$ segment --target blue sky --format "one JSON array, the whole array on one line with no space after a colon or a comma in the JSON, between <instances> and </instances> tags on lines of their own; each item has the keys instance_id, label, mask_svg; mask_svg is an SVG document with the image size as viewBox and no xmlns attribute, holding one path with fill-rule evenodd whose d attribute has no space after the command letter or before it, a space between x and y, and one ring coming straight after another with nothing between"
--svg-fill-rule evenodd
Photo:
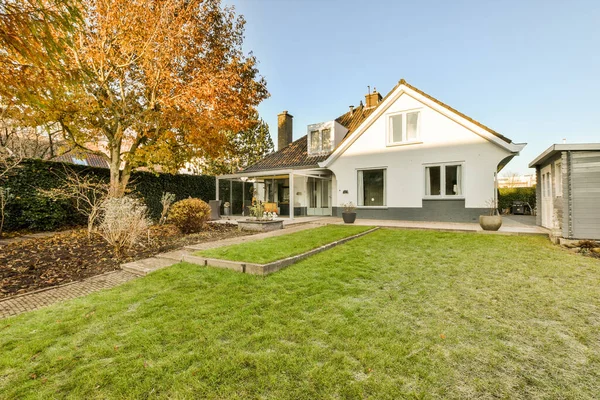
<instances>
[{"instance_id":1,"label":"blue sky","mask_svg":"<svg viewBox=\"0 0 600 400\"><path fill-rule=\"evenodd\" d=\"M275 143L277 134L277 114L286 109L294 116L294 140L304 135L308 124L331 120L347 111L349 105L357 105L366 93L368 85L386 95L402 77L420 89L517 142L527 142L528 146L503 171L532 173L527 164L553 143L600 142L600 1L456 1L252 0L223 0L226 5L234 5L247 21L244 50L253 52L260 62L259 71L266 77L271 97L258 106L261 116L268 123Z\"/></svg>"}]
</instances>

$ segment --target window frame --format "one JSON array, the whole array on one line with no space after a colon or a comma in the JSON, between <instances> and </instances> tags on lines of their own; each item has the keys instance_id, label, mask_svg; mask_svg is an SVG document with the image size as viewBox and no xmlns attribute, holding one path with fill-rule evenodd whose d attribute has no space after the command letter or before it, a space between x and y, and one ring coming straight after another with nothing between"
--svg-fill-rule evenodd
<instances>
[{"instance_id":1,"label":"window frame","mask_svg":"<svg viewBox=\"0 0 600 400\"><path fill-rule=\"evenodd\" d=\"M554 180L555 189L554 193L555 197L562 197L563 193L562 180L562 160L557 160L554 164L554 175L555 173Z\"/></svg>"},{"instance_id":2,"label":"window frame","mask_svg":"<svg viewBox=\"0 0 600 400\"><path fill-rule=\"evenodd\" d=\"M453 162L431 163L423 164L423 199L439 199L448 200L465 199L465 189L466 185L465 172L465 161L451 161ZM460 190L461 194L457 195L448 195L445 193L446 181L446 166L460 166L460 170L461 178L460 176L461 185ZM428 190L427 183L427 169L432 167L440 167L440 187L444 189L443 194L437 195L433 195L427 194Z\"/></svg>"},{"instance_id":3,"label":"window frame","mask_svg":"<svg viewBox=\"0 0 600 400\"><path fill-rule=\"evenodd\" d=\"M422 143L421 138L422 112L422 108L412 109L387 114L386 143L387 147ZM400 115L402 116L402 141L393 141L393 118ZM413 139L408 139L408 114L418 113L417 122L416 137Z\"/></svg>"},{"instance_id":4,"label":"window frame","mask_svg":"<svg viewBox=\"0 0 600 400\"><path fill-rule=\"evenodd\" d=\"M307 151L310 156L327 154L333 151L334 147L334 143L333 130L331 127L325 127L316 129L309 132L307 147ZM328 131L330 140L330 149L323 149L323 133ZM318 147L317 151L312 150L312 146L313 136L316 132L318 139Z\"/></svg>"},{"instance_id":5,"label":"window frame","mask_svg":"<svg viewBox=\"0 0 600 400\"><path fill-rule=\"evenodd\" d=\"M377 167L356 168L356 177L357 191L356 189L357 196L356 200L357 208L362 209L362 208L369 209L387 209L387 166L381 166ZM372 171L374 170L383 170L383 205L372 206L366 205L360 205L361 202L359 200L361 196L364 198L364 193L361 193L360 194L359 188L362 186L364 191L364 183L360 186L359 181L360 172L365 171Z\"/></svg>"}]
</instances>

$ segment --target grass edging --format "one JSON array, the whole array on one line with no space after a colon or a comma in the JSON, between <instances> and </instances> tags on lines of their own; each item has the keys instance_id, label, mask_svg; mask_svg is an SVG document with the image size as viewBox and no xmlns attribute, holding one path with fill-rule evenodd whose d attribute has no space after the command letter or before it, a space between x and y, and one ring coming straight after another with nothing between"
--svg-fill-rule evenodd
<instances>
[{"instance_id":1,"label":"grass edging","mask_svg":"<svg viewBox=\"0 0 600 400\"><path fill-rule=\"evenodd\" d=\"M380 227L375 227L366 231L344 238L335 241L321 246L301 254L289 257L264 264L252 263L211 258L192 255L184 255L182 261L198 265L214 267L233 270L238 272L256 275L267 275L278 271L295 263L313 255L332 248L336 246L378 230Z\"/></svg>"}]
</instances>

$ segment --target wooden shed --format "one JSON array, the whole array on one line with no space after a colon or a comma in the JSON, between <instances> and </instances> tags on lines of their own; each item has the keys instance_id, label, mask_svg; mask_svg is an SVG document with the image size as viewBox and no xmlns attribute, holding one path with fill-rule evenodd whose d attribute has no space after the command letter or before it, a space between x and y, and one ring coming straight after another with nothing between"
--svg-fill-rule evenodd
<instances>
[{"instance_id":1,"label":"wooden shed","mask_svg":"<svg viewBox=\"0 0 600 400\"><path fill-rule=\"evenodd\" d=\"M537 199L537 224L552 230L561 236L568 239L600 239L600 143L587 143L585 144L556 144L551 146L530 163L528 167L536 169L537 183L536 195Z\"/></svg>"}]
</instances>

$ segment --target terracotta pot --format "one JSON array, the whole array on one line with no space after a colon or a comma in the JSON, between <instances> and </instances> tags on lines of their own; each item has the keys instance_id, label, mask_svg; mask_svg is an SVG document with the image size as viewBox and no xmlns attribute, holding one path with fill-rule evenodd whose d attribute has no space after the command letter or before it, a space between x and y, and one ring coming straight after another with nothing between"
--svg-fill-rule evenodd
<instances>
[{"instance_id":1,"label":"terracotta pot","mask_svg":"<svg viewBox=\"0 0 600 400\"><path fill-rule=\"evenodd\" d=\"M491 216L487 215L483 215L479 217L479 222L482 229L488 231L496 231L501 227L502 223L502 217L499 215L495 215Z\"/></svg>"},{"instance_id":2,"label":"terracotta pot","mask_svg":"<svg viewBox=\"0 0 600 400\"><path fill-rule=\"evenodd\" d=\"M342 215L344 222L348 224L354 223L356 218L356 212L353 212L349 213L343 212Z\"/></svg>"}]
</instances>

